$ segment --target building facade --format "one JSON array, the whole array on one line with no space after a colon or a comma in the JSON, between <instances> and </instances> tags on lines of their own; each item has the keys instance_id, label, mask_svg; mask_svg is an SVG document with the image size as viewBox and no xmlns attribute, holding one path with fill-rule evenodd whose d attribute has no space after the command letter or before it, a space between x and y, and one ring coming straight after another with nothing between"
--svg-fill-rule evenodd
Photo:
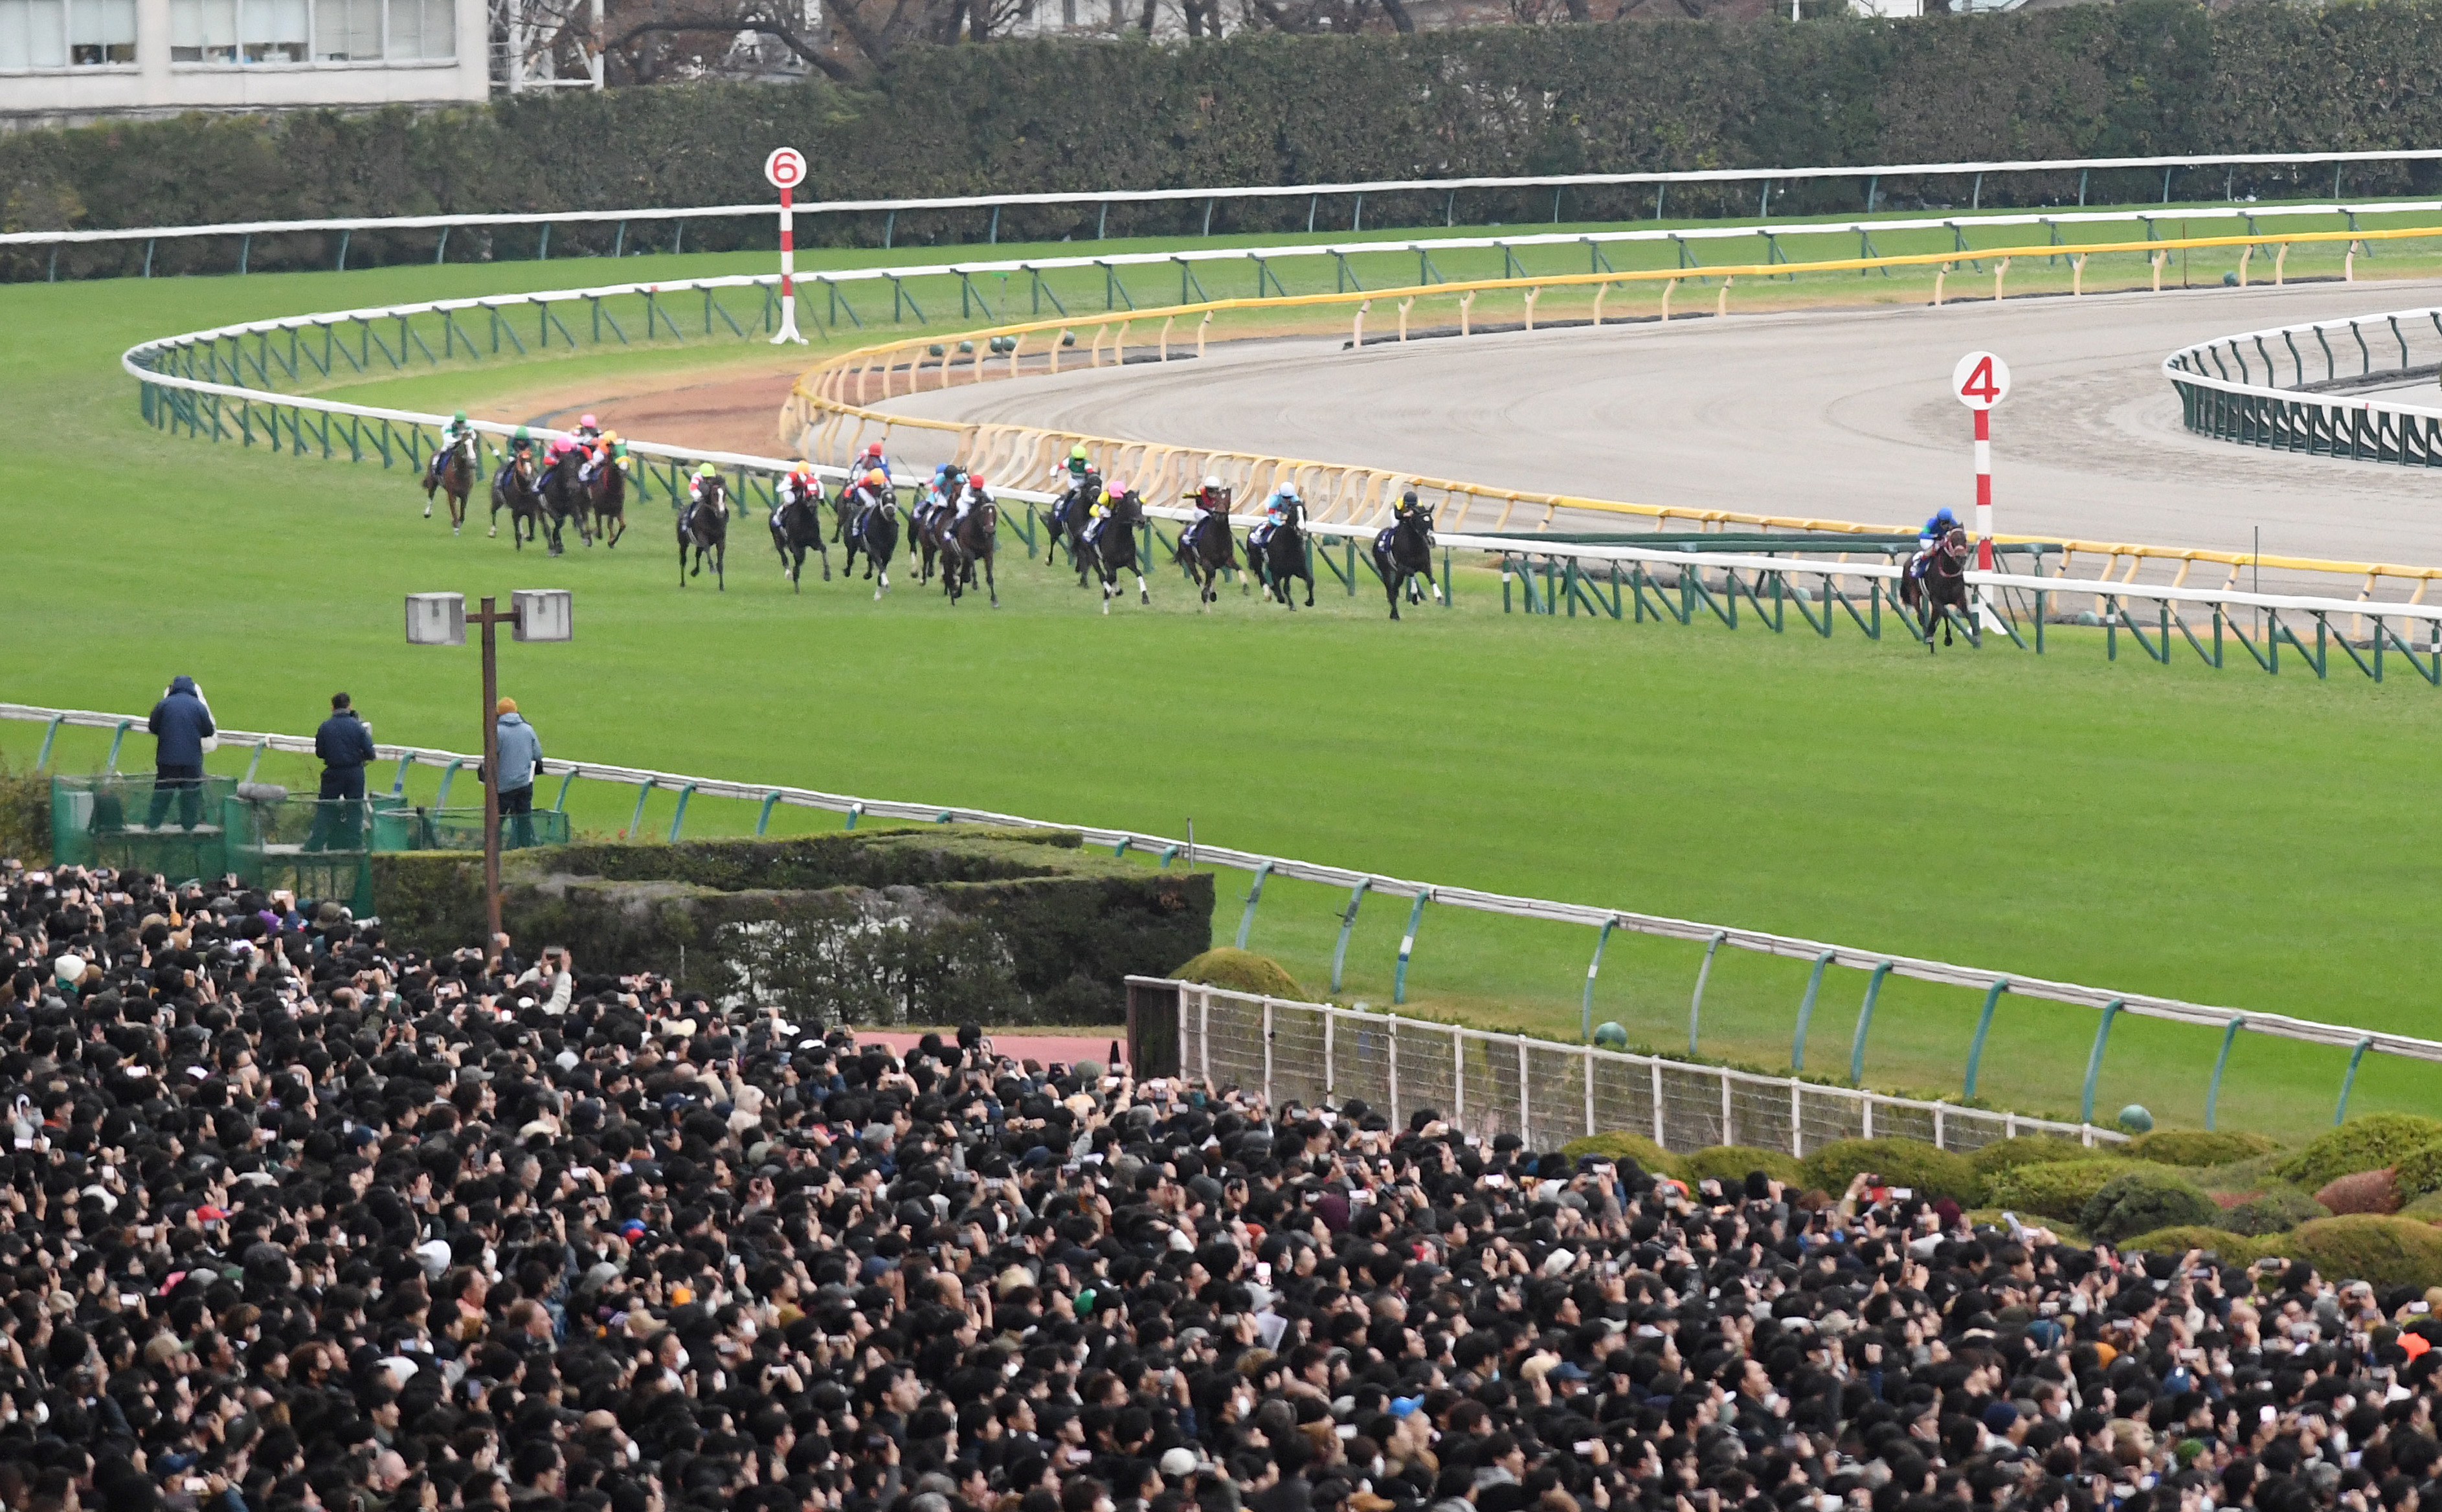
<instances>
[{"instance_id":1,"label":"building facade","mask_svg":"<svg viewBox=\"0 0 2442 1512\"><path fill-rule=\"evenodd\" d=\"M488 96L488 23L485 0L0 0L0 127L83 124L105 118L170 116L188 111L246 111L481 100Z\"/></svg>"}]
</instances>

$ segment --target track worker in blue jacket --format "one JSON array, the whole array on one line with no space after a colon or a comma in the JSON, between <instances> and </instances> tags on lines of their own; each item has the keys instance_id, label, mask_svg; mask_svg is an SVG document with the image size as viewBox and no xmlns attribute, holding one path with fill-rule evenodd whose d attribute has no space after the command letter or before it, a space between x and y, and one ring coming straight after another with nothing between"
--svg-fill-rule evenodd
<instances>
[{"instance_id":1,"label":"track worker in blue jacket","mask_svg":"<svg viewBox=\"0 0 2442 1512\"><path fill-rule=\"evenodd\" d=\"M305 847L307 851L361 849L360 830L362 804L366 795L365 768L376 756L370 730L352 705L350 695L342 691L332 695L330 717L318 728L315 752L323 764L319 793L320 801Z\"/></svg>"},{"instance_id":2,"label":"track worker in blue jacket","mask_svg":"<svg viewBox=\"0 0 2442 1512\"><path fill-rule=\"evenodd\" d=\"M504 843L515 848L534 844L532 820L533 790L542 754L538 732L520 717L514 700L503 697L496 704L496 738L500 811L510 830Z\"/></svg>"},{"instance_id":3,"label":"track worker in blue jacket","mask_svg":"<svg viewBox=\"0 0 2442 1512\"><path fill-rule=\"evenodd\" d=\"M161 829L174 793L178 805L181 828L192 831L201 820L204 744L217 734L210 711L191 676L178 675L152 712L147 725L156 739L156 772L145 828Z\"/></svg>"}]
</instances>

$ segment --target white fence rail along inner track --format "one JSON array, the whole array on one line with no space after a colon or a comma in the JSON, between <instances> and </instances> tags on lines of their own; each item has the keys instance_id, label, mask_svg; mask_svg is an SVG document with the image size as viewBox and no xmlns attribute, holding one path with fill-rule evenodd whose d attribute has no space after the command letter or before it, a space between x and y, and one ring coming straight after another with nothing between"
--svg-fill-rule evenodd
<instances>
[{"instance_id":1,"label":"white fence rail along inner track","mask_svg":"<svg viewBox=\"0 0 2442 1512\"><path fill-rule=\"evenodd\" d=\"M2164 358L2163 373L2181 398L2183 423L2193 432L2249 446L2347 459L2442 467L2442 404L2415 401L2418 392L2441 400L2433 380L2442 373L2442 307L2425 307L2250 331L2190 346Z\"/></svg>"},{"instance_id":2,"label":"white fence rail along inner track","mask_svg":"<svg viewBox=\"0 0 2442 1512\"><path fill-rule=\"evenodd\" d=\"M1407 975L1431 904L1499 916L1584 926L1596 934L1582 990L1584 1037L1591 1040L1597 978L1610 937L1620 931L1705 946L1689 1008L1691 1047L1697 1039L1704 991L1715 955L1723 947L1813 964L1793 1032L1792 1069L1804 1070L1808 1032L1831 966L1865 973L1868 978L1850 1044L1849 1082L1862 1083L1871 1021L1883 982L1893 975L1982 993L1980 1012L1965 1067L1963 1095L1974 1099L1986 1038L2004 995L2099 1011L2083 1095L2081 1120L2091 1122L2096 1085L2115 1020L2123 1012L2221 1032L2205 1109L2210 1128L2232 1044L2241 1030L2350 1051L2333 1119L2343 1120L2360 1064L2369 1051L2442 1064L2442 1041L2271 1013L2256 1012L2051 980L1671 917L1438 884L1130 830L1050 821L955 806L865 798L813 790L546 757L540 771L561 779L551 808L565 812L568 791L579 777L635 789L638 819L651 792L673 791L683 798L667 838L679 840L688 796L760 804L756 833L762 833L775 806L840 812L852 828L861 818L1067 829L1120 854L1145 852L1164 865L1183 860L1251 875L1235 938L1242 947L1248 939L1267 880L1277 877L1349 889L1334 959L1333 992L1360 907L1369 895L1410 902L1394 968L1394 1005L1403 1002ZM47 767L61 727L113 731L107 769L115 772L124 738L144 723L141 716L0 702L0 718L46 725L36 767ZM436 748L378 744L377 758L396 762L392 792L403 793L409 768L470 769L477 757ZM266 751L311 756L313 737L224 730L219 738L228 750L250 748L247 781Z\"/></svg>"},{"instance_id":3,"label":"white fence rail along inner track","mask_svg":"<svg viewBox=\"0 0 2442 1512\"><path fill-rule=\"evenodd\" d=\"M1910 1138L1965 1153L2017 1135L2055 1134L2090 1145L2123 1142L2128 1136L2087 1122L2065 1122L1741 1071L1737 1069L1244 993L1173 979L1130 977L1131 995L1140 1010L1162 1012L1161 996L1175 1001L1179 1072L1211 1085L1261 1092L1270 1109L1362 1100L1399 1127L1410 1114L1430 1107L1455 1127L1485 1141L1513 1133L1530 1149L1548 1151L1583 1137L1611 1132L1646 1136L1674 1153L1734 1144L1786 1152L1797 1158L1841 1139Z\"/></svg>"}]
</instances>

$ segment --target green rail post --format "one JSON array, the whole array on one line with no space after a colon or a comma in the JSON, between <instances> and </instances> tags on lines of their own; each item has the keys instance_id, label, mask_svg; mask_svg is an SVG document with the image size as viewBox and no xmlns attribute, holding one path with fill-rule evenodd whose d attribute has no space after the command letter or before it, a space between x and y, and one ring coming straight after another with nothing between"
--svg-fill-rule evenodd
<instances>
[{"instance_id":1,"label":"green rail post","mask_svg":"<svg viewBox=\"0 0 2442 1512\"><path fill-rule=\"evenodd\" d=\"M2122 999L2114 998L2105 1006L2091 1047L2083 1088L2081 1107L2081 1122L2090 1124L2093 1120L2097 1084L2112 1025L2123 1005Z\"/></svg>"},{"instance_id":2,"label":"green rail post","mask_svg":"<svg viewBox=\"0 0 2442 1512\"><path fill-rule=\"evenodd\" d=\"M1404 988L1405 978L1425 905L1431 896L1431 889L1428 887L1419 891L1415 896L1408 924L1400 944L1394 975L1394 1006L1404 1003Z\"/></svg>"},{"instance_id":3,"label":"green rail post","mask_svg":"<svg viewBox=\"0 0 2442 1512\"><path fill-rule=\"evenodd\" d=\"M1893 969L1895 963L1886 958L1876 966L1870 975L1853 1033L1850 1072L1850 1083L1861 1085L1865 1048L1880 990L1885 979Z\"/></svg>"},{"instance_id":4,"label":"green rail post","mask_svg":"<svg viewBox=\"0 0 2442 1512\"><path fill-rule=\"evenodd\" d=\"M765 834L773 810L782 796L778 790L774 790L766 794L761 804L755 831L756 836L759 838Z\"/></svg>"},{"instance_id":5,"label":"green rail post","mask_svg":"<svg viewBox=\"0 0 2442 1512\"><path fill-rule=\"evenodd\" d=\"M656 779L648 776L640 783L636 803L627 833L629 839L632 840L638 837L647 797L656 785Z\"/></svg>"},{"instance_id":6,"label":"green rail post","mask_svg":"<svg viewBox=\"0 0 2442 1512\"><path fill-rule=\"evenodd\" d=\"M37 758L36 771L41 772L48 766L54 746L56 736L64 719L64 714L53 716L47 722L45 737Z\"/></svg>"},{"instance_id":7,"label":"green rail post","mask_svg":"<svg viewBox=\"0 0 2442 1512\"><path fill-rule=\"evenodd\" d=\"M854 830L863 811L863 806L861 802L851 804L847 811L844 830Z\"/></svg>"},{"instance_id":8,"label":"green rail post","mask_svg":"<svg viewBox=\"0 0 2442 1512\"><path fill-rule=\"evenodd\" d=\"M1691 1000L1688 1026L1688 1043L1690 1056L1697 1053L1702 1001L1715 956L1726 938L1726 930L1716 930L1708 942Z\"/></svg>"},{"instance_id":9,"label":"green rail post","mask_svg":"<svg viewBox=\"0 0 2442 1512\"><path fill-rule=\"evenodd\" d=\"M1265 882L1272 868L1272 861L1267 860L1260 864L1254 875L1249 892L1245 899L1245 906L1235 938L1236 948L1246 949Z\"/></svg>"},{"instance_id":10,"label":"green rail post","mask_svg":"<svg viewBox=\"0 0 2442 1512\"><path fill-rule=\"evenodd\" d=\"M2373 1042L2372 1035L2360 1038L2354 1047L2345 1073L2333 1121L2336 1127L2344 1121L2347 1105L2360 1061Z\"/></svg>"},{"instance_id":11,"label":"green rail post","mask_svg":"<svg viewBox=\"0 0 2442 1512\"><path fill-rule=\"evenodd\" d=\"M2204 1109L2204 1122L2207 1132L2214 1130L2218 1094L2235 1036L2245 1025L2244 1014L2235 1014L2228 1022L2216 1060Z\"/></svg>"},{"instance_id":12,"label":"green rail post","mask_svg":"<svg viewBox=\"0 0 2442 1512\"><path fill-rule=\"evenodd\" d=\"M553 806L553 811L565 812L565 802L567 794L577 775L578 769L572 765L564 774Z\"/></svg>"},{"instance_id":13,"label":"green rail post","mask_svg":"<svg viewBox=\"0 0 2442 1512\"><path fill-rule=\"evenodd\" d=\"M691 781L685 784L679 792L676 808L667 836L667 842L673 844L678 843L688 802L698 784Z\"/></svg>"},{"instance_id":14,"label":"green rail post","mask_svg":"<svg viewBox=\"0 0 2442 1512\"><path fill-rule=\"evenodd\" d=\"M132 719L121 719L117 724L108 752L103 775L113 775L117 774L118 762L124 738L133 722Z\"/></svg>"},{"instance_id":15,"label":"green rail post","mask_svg":"<svg viewBox=\"0 0 2442 1512\"><path fill-rule=\"evenodd\" d=\"M268 747L268 738L266 738L256 744L242 782L251 784L254 780L263 757Z\"/></svg>"},{"instance_id":16,"label":"green rail post","mask_svg":"<svg viewBox=\"0 0 2442 1512\"><path fill-rule=\"evenodd\" d=\"M413 760L412 753L403 753L400 757L394 774L392 795L395 797L403 795L407 775Z\"/></svg>"},{"instance_id":17,"label":"green rail post","mask_svg":"<svg viewBox=\"0 0 2442 1512\"><path fill-rule=\"evenodd\" d=\"M446 807L447 795L455 775L465 762L464 756L453 756L446 765L442 776L437 795L433 806L437 809Z\"/></svg>"},{"instance_id":18,"label":"green rail post","mask_svg":"<svg viewBox=\"0 0 2442 1512\"><path fill-rule=\"evenodd\" d=\"M1999 996L2006 991L2010 978L2003 976L1993 981L1984 1000L1967 1063L1964 1083L1964 1095L1969 1098L1975 1097L1981 1056Z\"/></svg>"},{"instance_id":19,"label":"green rail post","mask_svg":"<svg viewBox=\"0 0 2442 1512\"><path fill-rule=\"evenodd\" d=\"M1618 922L1616 919L1606 919L1600 927L1596 944L1589 967L1584 987L1581 1013L1581 1043L1591 1043L1593 1031L1593 995L1604 950L1611 934Z\"/></svg>"},{"instance_id":20,"label":"green rail post","mask_svg":"<svg viewBox=\"0 0 2442 1512\"><path fill-rule=\"evenodd\" d=\"M1340 991L1344 959L1361 901L1371 886L1372 878L1362 878L1355 884L1342 916L1341 923L1332 960L1330 990L1335 994Z\"/></svg>"},{"instance_id":21,"label":"green rail post","mask_svg":"<svg viewBox=\"0 0 2442 1512\"><path fill-rule=\"evenodd\" d=\"M1791 1063L1793 1071L1803 1071L1805 1043L1812 1015L1826 970L1836 953L1826 949L1815 959L1799 1009L1795 1030Z\"/></svg>"}]
</instances>

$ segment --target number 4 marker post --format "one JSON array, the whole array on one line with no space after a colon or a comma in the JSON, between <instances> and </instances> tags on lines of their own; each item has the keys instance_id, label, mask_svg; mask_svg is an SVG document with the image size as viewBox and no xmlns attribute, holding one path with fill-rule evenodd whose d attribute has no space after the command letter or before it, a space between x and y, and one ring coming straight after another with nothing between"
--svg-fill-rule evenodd
<instances>
[{"instance_id":1,"label":"number 4 marker post","mask_svg":"<svg viewBox=\"0 0 2442 1512\"><path fill-rule=\"evenodd\" d=\"M2012 378L2006 363L1993 353L1977 351L1960 357L1950 379L1954 394L1974 412L1974 456L1976 474L1976 528L1977 538L1977 570L1994 572L1990 412L2009 392ZM1987 599L1985 590L1979 585L1976 591L1976 606L1979 621L1988 628L2000 628Z\"/></svg>"},{"instance_id":2,"label":"number 4 marker post","mask_svg":"<svg viewBox=\"0 0 2442 1512\"><path fill-rule=\"evenodd\" d=\"M793 287L793 191L806 177L807 164L803 155L793 148L777 148L768 155L763 169L768 182L779 191L780 304L780 325L771 343L809 344L797 330Z\"/></svg>"}]
</instances>

